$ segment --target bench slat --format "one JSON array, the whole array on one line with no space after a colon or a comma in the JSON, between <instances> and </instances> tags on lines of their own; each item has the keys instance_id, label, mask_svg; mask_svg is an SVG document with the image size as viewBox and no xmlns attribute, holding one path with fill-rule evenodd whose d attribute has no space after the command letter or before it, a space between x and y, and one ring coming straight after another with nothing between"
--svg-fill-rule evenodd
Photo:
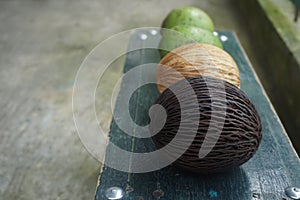
<instances>
[{"instance_id":1,"label":"bench slat","mask_svg":"<svg viewBox=\"0 0 300 200\"><path fill-rule=\"evenodd\" d=\"M104 166L100 175L95 200L106 199L103 192L110 187L117 186L131 191L123 198L132 200L141 199L155 199L152 192L160 188L165 194L161 199L179 200L218 199L230 200L231 199L245 200L256 199L280 199L285 198L284 189L289 186L300 186L300 162L282 125L252 67L236 36L233 32L223 31L218 33L228 39L223 42L224 49L235 59L239 67L241 78L241 88L247 95L256 107L261 117L263 128L263 138L260 146L255 156L242 166L226 173L215 175L205 176L197 175L182 171L171 165L158 171L140 174L131 174L115 170L108 167ZM130 102L130 112L134 120L139 124L147 124L149 121L148 114L148 110L159 95L155 85L148 85L142 87L135 92ZM112 120L110 132L110 139L113 143L126 150L130 150L134 146L134 151L144 152L154 147L150 139L138 139L132 140L132 138L119 129L114 120ZM160 59L157 50L141 49L127 54L126 62L124 68L124 73L136 66L146 63L158 63ZM155 35L148 34L147 40L141 40L139 36L144 33L141 29L132 35L128 47L129 51L133 49L141 48L147 44L158 45L160 38L159 34ZM122 112L117 104L122 104L122 97L126 92L127 83L123 81L121 87L116 104L115 112ZM143 78L141 73L139 79Z\"/></svg>"}]
</instances>

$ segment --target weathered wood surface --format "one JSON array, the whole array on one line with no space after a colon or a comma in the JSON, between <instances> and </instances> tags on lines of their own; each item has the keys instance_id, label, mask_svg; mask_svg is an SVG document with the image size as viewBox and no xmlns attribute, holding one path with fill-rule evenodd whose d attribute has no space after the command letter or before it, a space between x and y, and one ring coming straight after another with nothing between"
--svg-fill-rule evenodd
<instances>
[{"instance_id":1,"label":"weathered wood surface","mask_svg":"<svg viewBox=\"0 0 300 200\"><path fill-rule=\"evenodd\" d=\"M129 187L135 189L131 192L124 199L135 199L142 197L145 199L155 199L151 193L156 190L158 186L164 191L164 197L160 199L208 199L212 198L223 199L267 199L265 200L286 198L284 192L284 188L291 185L299 186L300 182L300 165L299 160L292 147L286 133L279 120L246 56L241 48L235 35L229 32L220 32L229 38L223 43L225 50L233 56L239 67L241 74L241 88L248 96L256 106L261 116L263 127L263 139L259 149L255 156L248 162L238 169L220 175L200 176L181 171L171 166L155 172L142 174L132 174L120 172L105 166L100 177L100 184L97 190L96 199L105 199L103 191L107 188L113 186L117 186L125 189ZM137 124L145 124L149 121L147 113L148 109L159 95L155 85L148 85L139 89L131 100L130 112ZM124 70L126 72L133 67L137 66L144 63L159 62L159 56L152 50L140 50L128 54ZM110 137L111 141L126 150L130 150L132 143L131 137L122 132L113 121L111 127ZM139 37L140 32L133 35L129 44L129 49L132 49L144 46ZM136 139L133 144L135 151L146 151L145 141ZM121 103L122 96L122 92L126 92L126 83L123 82L117 103ZM158 42L159 37L151 37L144 42ZM121 112L116 104L116 112Z\"/></svg>"},{"instance_id":2,"label":"weathered wood surface","mask_svg":"<svg viewBox=\"0 0 300 200\"><path fill-rule=\"evenodd\" d=\"M155 172L140 174L132 174L118 171L104 166L100 177L95 199L105 199L104 192L108 187L117 186L124 189L129 188L134 189L126 195L123 199L155 199L152 193L159 188L164 191L164 195L161 199L179 200L180 199L222 199L226 200L235 199L243 200L256 199L264 199L266 200L287 198L284 193L284 189L288 186L300 186L300 164L299 159L291 145L288 137L281 123L265 93L235 34L231 32L220 32L218 33L225 36L229 39L223 42L225 50L233 56L239 67L241 76L241 88L248 96L255 105L260 114L263 126L263 138L259 149L253 158L239 168L226 173L215 175L205 176L197 175L182 171L172 166L167 167ZM159 95L155 85L144 86L137 90L131 99L130 112L133 118L137 124L146 124L149 122L148 113L148 109ZM135 151L145 151L151 143L150 141L135 139L132 145L132 138L124 133L118 127L114 121L112 121L110 135L110 140L117 145L124 149L129 150L133 147ZM142 49L128 54L123 72L125 72L134 67L144 63L159 62L159 57L156 50ZM139 38L139 34L143 31L134 33L129 43L129 49L141 48L146 42L154 43L158 43L160 36L151 36L142 42ZM121 88L116 105L115 112L123 112L117 108L119 102L121 104L122 94L126 92L126 82L123 82Z\"/></svg>"}]
</instances>

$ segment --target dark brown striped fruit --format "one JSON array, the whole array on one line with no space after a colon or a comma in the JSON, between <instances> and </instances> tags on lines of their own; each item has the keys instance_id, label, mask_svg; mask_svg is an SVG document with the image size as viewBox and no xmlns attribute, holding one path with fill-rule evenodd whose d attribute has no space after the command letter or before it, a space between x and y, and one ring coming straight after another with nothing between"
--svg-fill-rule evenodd
<instances>
[{"instance_id":1,"label":"dark brown striped fruit","mask_svg":"<svg viewBox=\"0 0 300 200\"><path fill-rule=\"evenodd\" d=\"M184 144L186 138L190 137L189 129L192 123L198 125L198 130L192 143L181 157L175 161L176 165L194 172L203 173L210 173L223 171L235 167L239 166L249 160L255 153L260 143L262 135L261 132L261 123L259 115L254 106L242 91L235 86L223 80L211 77L200 77L186 78L191 87L188 87L183 84L185 80L178 81L160 95L156 102L165 108L167 114L167 118L163 128L155 135L154 135L155 125L160 123L159 113L153 113L150 126L150 130L154 136L152 137L158 149L170 143L177 133L181 119L181 112L188 112L188 119L184 119L184 121L181 125L183 129L181 140L176 144ZM216 141L216 145L211 145L212 150L203 158L199 158L199 151L207 135L209 127L213 129L221 125L221 133ZM186 95L190 90L194 90L199 105L194 105L188 104L192 97L191 95ZM171 157L173 153L184 147L181 145L173 145L168 155ZM194 120L198 117L194 115L198 108L200 112L200 120ZM222 114L217 111L223 109L225 111L222 119ZM179 103L178 99L183 98L185 102ZM212 109L212 101L215 108ZM211 115L214 109L214 116ZM213 134L209 136L215 137Z\"/></svg>"}]
</instances>

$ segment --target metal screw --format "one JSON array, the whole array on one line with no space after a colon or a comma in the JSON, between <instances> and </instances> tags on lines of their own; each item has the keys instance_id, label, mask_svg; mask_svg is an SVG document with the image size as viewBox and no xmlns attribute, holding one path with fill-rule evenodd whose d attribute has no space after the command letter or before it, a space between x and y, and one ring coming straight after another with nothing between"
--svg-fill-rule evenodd
<instances>
[{"instance_id":1,"label":"metal screw","mask_svg":"<svg viewBox=\"0 0 300 200\"><path fill-rule=\"evenodd\" d=\"M140 34L140 38L141 40L145 40L149 37L145 34Z\"/></svg>"},{"instance_id":2,"label":"metal screw","mask_svg":"<svg viewBox=\"0 0 300 200\"><path fill-rule=\"evenodd\" d=\"M107 199L112 200L117 200L122 198L125 194L125 193L121 188L117 187L111 187L109 188L105 191L105 195Z\"/></svg>"},{"instance_id":3,"label":"metal screw","mask_svg":"<svg viewBox=\"0 0 300 200\"><path fill-rule=\"evenodd\" d=\"M154 30L150 30L150 32L152 35L156 35L158 32L159 31L152 29Z\"/></svg>"},{"instance_id":4,"label":"metal screw","mask_svg":"<svg viewBox=\"0 0 300 200\"><path fill-rule=\"evenodd\" d=\"M300 199L300 189L295 187L287 187L285 190L285 194L289 197L296 200L299 199Z\"/></svg>"},{"instance_id":5,"label":"metal screw","mask_svg":"<svg viewBox=\"0 0 300 200\"><path fill-rule=\"evenodd\" d=\"M224 35L221 35L220 38L220 40L224 42L228 40L228 37Z\"/></svg>"}]
</instances>

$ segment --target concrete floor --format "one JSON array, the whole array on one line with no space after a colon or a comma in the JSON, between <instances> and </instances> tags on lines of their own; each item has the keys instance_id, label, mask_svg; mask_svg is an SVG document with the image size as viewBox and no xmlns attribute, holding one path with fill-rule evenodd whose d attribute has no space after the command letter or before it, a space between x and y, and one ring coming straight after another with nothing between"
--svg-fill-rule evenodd
<instances>
[{"instance_id":1,"label":"concrete floor","mask_svg":"<svg viewBox=\"0 0 300 200\"><path fill-rule=\"evenodd\" d=\"M85 56L100 42L112 35L131 28L150 26L159 26L166 15L172 8L188 5L194 5L207 11L214 20L216 28L236 31L247 51L249 43L240 18L231 7L230 0L209 0L205 1L193 0L182 1L168 0L164 1L156 0L129 0L117 1L75 0L71 1L63 0L56 1L44 0L0 0L0 96L1 115L0 122L0 199L10 200L14 199L25 200L43 199L48 200L93 199L100 163L94 159L85 149L79 140L73 120L71 103L72 99L72 89L76 73ZM98 101L102 102L105 108L107 99L103 98ZM108 116L105 121L108 125L110 120Z\"/></svg>"}]
</instances>

